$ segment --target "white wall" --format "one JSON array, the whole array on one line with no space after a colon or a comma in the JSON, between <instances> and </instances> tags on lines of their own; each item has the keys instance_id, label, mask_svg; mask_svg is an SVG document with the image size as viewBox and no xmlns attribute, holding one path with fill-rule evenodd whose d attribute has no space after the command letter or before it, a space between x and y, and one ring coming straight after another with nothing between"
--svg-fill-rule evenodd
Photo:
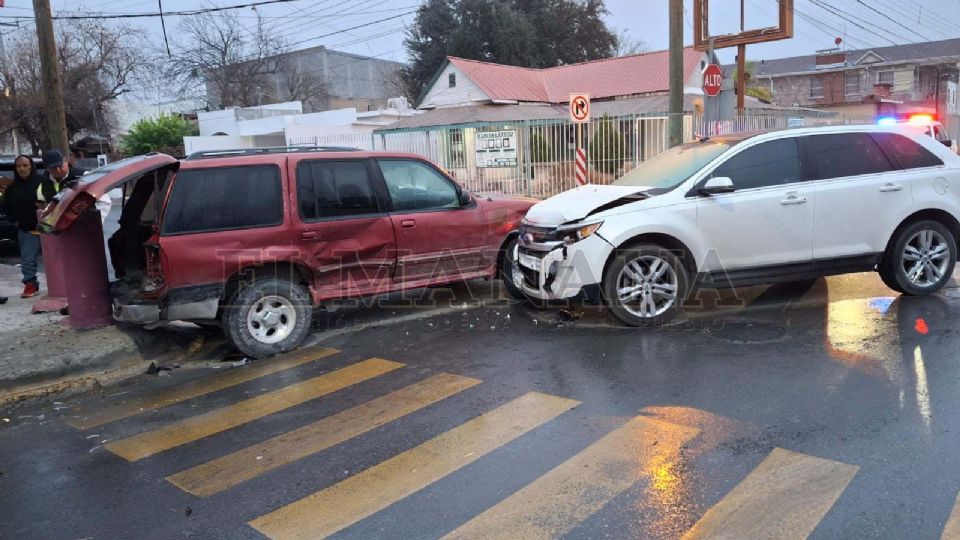
<instances>
[{"instance_id":1,"label":"white wall","mask_svg":"<svg viewBox=\"0 0 960 540\"><path fill-rule=\"evenodd\" d=\"M227 136L204 136L199 136L184 137L185 154L189 155L194 152L214 150L221 150L253 147L253 138L249 137Z\"/></svg>"},{"instance_id":2,"label":"white wall","mask_svg":"<svg viewBox=\"0 0 960 540\"><path fill-rule=\"evenodd\" d=\"M480 100L490 100L489 96L482 91L466 74L451 63L448 63L446 67L429 90L421 103L421 107L434 106L438 107L464 105ZM449 88L449 74L456 74L456 84L455 88Z\"/></svg>"},{"instance_id":3,"label":"white wall","mask_svg":"<svg viewBox=\"0 0 960 540\"><path fill-rule=\"evenodd\" d=\"M286 142L287 146L307 145L330 146L347 146L361 148L367 150L372 150L372 135L373 130L383 126L367 126L359 125L337 126L309 125L292 125L287 127L286 136Z\"/></svg>"}]
</instances>

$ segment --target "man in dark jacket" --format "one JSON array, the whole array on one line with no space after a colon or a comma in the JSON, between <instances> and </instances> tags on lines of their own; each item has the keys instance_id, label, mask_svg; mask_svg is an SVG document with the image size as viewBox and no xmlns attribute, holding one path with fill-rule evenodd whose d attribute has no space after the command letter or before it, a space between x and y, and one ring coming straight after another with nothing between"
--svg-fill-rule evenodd
<instances>
[{"instance_id":1,"label":"man in dark jacket","mask_svg":"<svg viewBox=\"0 0 960 540\"><path fill-rule=\"evenodd\" d=\"M24 288L21 298L29 298L39 294L39 282L37 277L38 261L41 250L41 244L37 230L38 190L41 180L31 157L21 154L15 160L14 179L5 192L3 200L3 208L6 215L17 226Z\"/></svg>"},{"instance_id":2,"label":"man in dark jacket","mask_svg":"<svg viewBox=\"0 0 960 540\"><path fill-rule=\"evenodd\" d=\"M43 178L41 185L38 189L38 199L45 202L49 202L55 194L65 188L73 186L83 175L86 171L75 167L71 167L60 150L52 149L43 154L42 160L46 172Z\"/></svg>"}]
</instances>

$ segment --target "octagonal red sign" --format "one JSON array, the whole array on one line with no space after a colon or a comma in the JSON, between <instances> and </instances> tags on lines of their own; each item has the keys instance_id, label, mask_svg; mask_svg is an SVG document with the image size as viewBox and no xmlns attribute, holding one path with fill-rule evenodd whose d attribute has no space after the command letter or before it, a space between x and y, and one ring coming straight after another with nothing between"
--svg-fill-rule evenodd
<instances>
[{"instance_id":1,"label":"octagonal red sign","mask_svg":"<svg viewBox=\"0 0 960 540\"><path fill-rule=\"evenodd\" d=\"M720 94L723 78L723 72L719 65L714 64L710 64L703 70L703 89L706 95L710 97L715 97Z\"/></svg>"}]
</instances>

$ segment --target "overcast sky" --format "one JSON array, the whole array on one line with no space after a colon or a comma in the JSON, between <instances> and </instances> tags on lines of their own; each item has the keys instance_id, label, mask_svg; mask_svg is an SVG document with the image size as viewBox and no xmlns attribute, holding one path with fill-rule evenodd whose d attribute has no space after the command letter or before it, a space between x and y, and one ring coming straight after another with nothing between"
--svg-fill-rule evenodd
<instances>
[{"instance_id":1,"label":"overcast sky","mask_svg":"<svg viewBox=\"0 0 960 540\"><path fill-rule=\"evenodd\" d=\"M857 49L960 37L960 0L796 0L795 35L791 40L748 46L748 58L757 60L806 54L834 46L834 38L841 37L848 48ZM298 0L235 11L253 29L259 13L267 27L283 34L299 48L321 45L333 49L400 61L407 60L402 44L403 28L412 23L417 0ZM607 0L609 27L645 42L649 50L667 49L668 0ZM157 11L158 0L51 0L54 12L78 10L109 14ZM739 0L711 0L711 33L718 34L739 29ZM765 26L773 23L778 0L746 0L747 27ZM255 0L163 0L164 11L195 9L206 6L225 6L248 3ZM32 16L32 0L7 0L5 8L0 9L0 22L11 22L7 17ZM162 41L158 19L126 19L127 24L139 26L158 43ZM686 0L685 43L692 43L692 0ZM167 26L171 41L176 41L179 17L168 17ZM725 62L733 61L733 49L718 51Z\"/></svg>"}]
</instances>

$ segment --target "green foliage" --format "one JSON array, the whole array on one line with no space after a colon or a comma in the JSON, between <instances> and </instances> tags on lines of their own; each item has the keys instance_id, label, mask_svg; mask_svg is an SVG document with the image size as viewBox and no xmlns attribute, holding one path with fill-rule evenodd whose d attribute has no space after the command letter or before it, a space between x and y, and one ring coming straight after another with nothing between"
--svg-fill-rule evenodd
<instances>
[{"instance_id":1,"label":"green foliage","mask_svg":"<svg viewBox=\"0 0 960 540\"><path fill-rule=\"evenodd\" d=\"M773 102L773 94L769 88L758 84L759 82L755 77L757 66L756 61L747 60L745 63L745 94L766 102ZM739 70L735 67L733 75L735 82L737 79Z\"/></svg>"},{"instance_id":2,"label":"green foliage","mask_svg":"<svg viewBox=\"0 0 960 540\"><path fill-rule=\"evenodd\" d=\"M552 152L552 148L550 143L546 136L539 130L534 130L530 139L531 161L534 163L542 163L549 162L553 159Z\"/></svg>"},{"instance_id":3,"label":"green foliage","mask_svg":"<svg viewBox=\"0 0 960 540\"><path fill-rule=\"evenodd\" d=\"M132 156L144 154L150 152L162 152L177 156L182 156L184 152L183 137L197 135L197 128L193 124L179 116L170 116L162 115L156 119L147 118L139 121L132 126L129 133L122 139L121 146L124 156Z\"/></svg>"},{"instance_id":4,"label":"green foliage","mask_svg":"<svg viewBox=\"0 0 960 540\"><path fill-rule=\"evenodd\" d=\"M627 155L627 148L623 137L618 128L617 124L605 114L603 118L595 125L588 150L588 158L594 170L606 173L614 173L620 170Z\"/></svg>"},{"instance_id":5,"label":"green foliage","mask_svg":"<svg viewBox=\"0 0 960 540\"><path fill-rule=\"evenodd\" d=\"M603 0L427 0L418 10L415 22L408 31L404 43L411 61L402 74L409 95L419 96L448 55L503 64L543 68L610 57L617 53L619 38L609 30L602 18L608 13Z\"/></svg>"}]
</instances>

